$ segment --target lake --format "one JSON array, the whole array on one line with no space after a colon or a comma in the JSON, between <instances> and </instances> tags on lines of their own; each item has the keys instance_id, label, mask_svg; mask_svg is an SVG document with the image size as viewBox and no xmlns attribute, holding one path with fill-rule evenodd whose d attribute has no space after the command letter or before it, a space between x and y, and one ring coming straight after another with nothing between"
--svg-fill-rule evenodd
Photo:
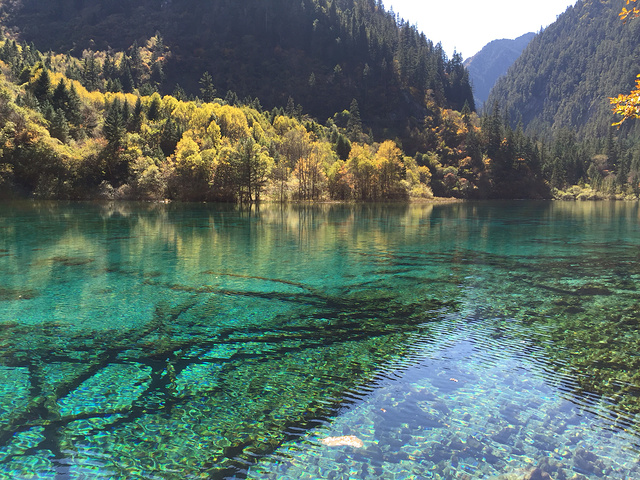
<instances>
[{"instance_id":1,"label":"lake","mask_svg":"<svg viewBox=\"0 0 640 480\"><path fill-rule=\"evenodd\" d=\"M640 408L640 210L637 203L512 202L398 205L238 206L21 202L0 205L0 479L358 479L522 479L640 479L638 423Z\"/></svg>"}]
</instances>

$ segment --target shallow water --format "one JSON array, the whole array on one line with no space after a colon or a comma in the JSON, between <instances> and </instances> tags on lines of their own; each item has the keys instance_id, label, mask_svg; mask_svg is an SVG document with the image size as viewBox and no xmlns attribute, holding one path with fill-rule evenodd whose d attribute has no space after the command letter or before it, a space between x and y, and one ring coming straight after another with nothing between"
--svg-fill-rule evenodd
<instances>
[{"instance_id":1,"label":"shallow water","mask_svg":"<svg viewBox=\"0 0 640 480\"><path fill-rule=\"evenodd\" d=\"M245 210L232 206L20 203L0 206L0 455L0 479L362 478L519 478L536 466L554 478L640 478L638 423L640 408L639 295L640 211L637 204L516 202L397 206L266 206ZM326 446L322 439L351 435L362 441L362 447Z\"/></svg>"}]
</instances>

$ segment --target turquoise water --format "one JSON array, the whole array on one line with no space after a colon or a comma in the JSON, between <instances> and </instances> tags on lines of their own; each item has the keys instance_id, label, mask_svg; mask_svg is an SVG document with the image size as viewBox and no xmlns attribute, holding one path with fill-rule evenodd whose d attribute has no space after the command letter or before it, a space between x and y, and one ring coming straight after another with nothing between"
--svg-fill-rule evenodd
<instances>
[{"instance_id":1,"label":"turquoise water","mask_svg":"<svg viewBox=\"0 0 640 480\"><path fill-rule=\"evenodd\" d=\"M357 478L422 479L524 478L536 468L556 479L640 479L638 416L640 409L640 290L640 211L636 203L555 203L517 202L395 206L265 206L242 209L233 206L21 203L0 205L0 479L90 479ZM327 437L356 438L359 446L327 446Z\"/></svg>"}]
</instances>

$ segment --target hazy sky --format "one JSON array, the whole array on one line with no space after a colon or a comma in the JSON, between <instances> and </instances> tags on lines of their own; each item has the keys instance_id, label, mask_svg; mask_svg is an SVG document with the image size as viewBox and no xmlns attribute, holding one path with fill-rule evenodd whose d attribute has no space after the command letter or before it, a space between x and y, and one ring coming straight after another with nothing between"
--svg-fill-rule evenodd
<instances>
[{"instance_id":1,"label":"hazy sky","mask_svg":"<svg viewBox=\"0 0 640 480\"><path fill-rule=\"evenodd\" d=\"M512 39L528 32L537 32L555 21L557 16L565 11L568 6L576 4L576 0L459 0L455 1L429 0L382 0L386 10L392 9L411 24L415 25L434 43L441 42L450 58L455 48L466 59L476 53L492 40L506 38Z\"/></svg>"}]
</instances>

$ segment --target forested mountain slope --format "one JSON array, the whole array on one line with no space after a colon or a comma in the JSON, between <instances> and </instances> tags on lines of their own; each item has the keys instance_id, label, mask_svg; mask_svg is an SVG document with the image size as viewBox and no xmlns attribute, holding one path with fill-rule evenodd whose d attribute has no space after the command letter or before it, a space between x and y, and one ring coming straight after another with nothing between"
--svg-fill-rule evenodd
<instances>
[{"instance_id":1,"label":"forested mountain slope","mask_svg":"<svg viewBox=\"0 0 640 480\"><path fill-rule=\"evenodd\" d=\"M459 54L448 60L442 49L373 0L249 0L245 2L190 0L94 0L0 0L0 195L74 199L104 196L115 198L251 201L264 197L279 200L388 200L435 195L465 198L581 198L612 197L637 199L640 195L640 152L636 122L625 122L621 131L609 127L613 119L607 97L628 92L638 69L639 20L622 24L617 16L623 1L580 2L535 39L493 93L499 102L481 117L475 115L468 77ZM518 120L539 136L528 136Z\"/></svg>"},{"instance_id":2,"label":"forested mountain slope","mask_svg":"<svg viewBox=\"0 0 640 480\"><path fill-rule=\"evenodd\" d=\"M576 132L578 139L608 136L613 118L609 98L630 91L640 70L640 22L632 21L625 23L620 21L619 14L625 2L621 0L579 0L574 7L569 7L555 22L534 38L506 75L497 82L488 100L492 105L495 101L508 112L512 121L517 122L521 120L527 132L550 138L563 129L570 129ZM619 135L638 134L637 121L635 125L629 123Z\"/></svg>"},{"instance_id":3,"label":"forested mountain slope","mask_svg":"<svg viewBox=\"0 0 640 480\"><path fill-rule=\"evenodd\" d=\"M464 61L464 66L468 69L470 78L473 88L476 105L479 109L485 103L489 95L491 89L499 78L506 73L509 68L521 54L524 49L536 34L533 33L527 33L515 39L504 39L494 40L482 48L482 50Z\"/></svg>"},{"instance_id":4,"label":"forested mountain slope","mask_svg":"<svg viewBox=\"0 0 640 480\"><path fill-rule=\"evenodd\" d=\"M497 113L481 119L465 105L460 112L438 106L432 97L425 100L426 115L405 130L401 143L391 135L376 139L364 131L357 100L322 124L288 101L287 108L264 109L257 98L241 100L229 93L223 99L216 96L210 75L203 75L198 96L186 96L183 90L162 96L153 90L167 59L163 40L157 35L129 51L85 52L81 58L50 52L44 54L31 45L0 35L0 197L160 199L252 202L264 197L276 200L348 200L352 201L405 200L412 197L449 196L472 198L547 198L550 192L541 172L542 151L519 131L512 130ZM403 125L402 119L388 119L389 126Z\"/></svg>"},{"instance_id":5,"label":"forested mountain slope","mask_svg":"<svg viewBox=\"0 0 640 480\"><path fill-rule=\"evenodd\" d=\"M131 49L136 43L140 45L159 31L166 49L161 81L158 86L160 93L172 93L177 83L189 94L200 94L199 82L204 72L209 72L218 95L223 98L231 90L241 98L257 96L266 108L286 105L290 98L321 121L349 107L354 97L358 102L364 125L379 131L394 125L403 129L410 118L422 119L428 112L427 103L461 110L466 101L473 108L473 98L466 70L459 55L449 60L439 44L435 45L408 23L399 21L376 0L220 0L214 2L201 0L2 0L3 25L43 51L70 52L78 57L85 50L102 51ZM140 81L134 74L132 89Z\"/></svg>"}]
</instances>

